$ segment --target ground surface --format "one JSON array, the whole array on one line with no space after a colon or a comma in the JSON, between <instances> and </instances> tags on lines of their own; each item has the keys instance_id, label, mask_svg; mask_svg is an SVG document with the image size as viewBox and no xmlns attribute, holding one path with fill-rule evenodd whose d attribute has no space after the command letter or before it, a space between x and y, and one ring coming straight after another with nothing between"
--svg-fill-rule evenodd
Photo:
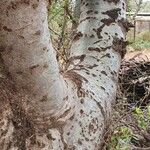
<instances>
[{"instance_id":1,"label":"ground surface","mask_svg":"<svg viewBox=\"0 0 150 150\"><path fill-rule=\"evenodd\" d=\"M146 49L146 50L139 51L127 52L126 57L125 55L125 60L129 60L134 57L136 57L136 59L137 60L143 58L143 59L148 61L149 60L150 62L150 49ZM137 57L135 56L139 56Z\"/></svg>"}]
</instances>

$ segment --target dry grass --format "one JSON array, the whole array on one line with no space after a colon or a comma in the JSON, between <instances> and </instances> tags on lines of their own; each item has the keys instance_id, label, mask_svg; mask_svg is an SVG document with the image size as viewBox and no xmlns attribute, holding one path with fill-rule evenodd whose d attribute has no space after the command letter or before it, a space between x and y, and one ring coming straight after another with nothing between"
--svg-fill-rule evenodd
<instances>
[{"instance_id":1,"label":"dry grass","mask_svg":"<svg viewBox=\"0 0 150 150\"><path fill-rule=\"evenodd\" d=\"M110 124L109 131L107 131L107 138L105 141L106 143L104 147L105 150L150 150L150 114L148 111L150 103L150 61L146 59L141 58L138 56L136 56L127 61L123 61L119 76L119 81L117 97L117 102L114 106L113 111L113 116Z\"/></svg>"}]
</instances>

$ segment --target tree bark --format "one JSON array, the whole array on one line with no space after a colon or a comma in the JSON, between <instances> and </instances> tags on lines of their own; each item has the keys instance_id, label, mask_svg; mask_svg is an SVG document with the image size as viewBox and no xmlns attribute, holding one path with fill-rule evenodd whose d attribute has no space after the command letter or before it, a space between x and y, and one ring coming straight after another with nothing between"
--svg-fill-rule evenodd
<instances>
[{"instance_id":1,"label":"tree bark","mask_svg":"<svg viewBox=\"0 0 150 150\"><path fill-rule=\"evenodd\" d=\"M111 105L115 98L117 85L117 76L121 60L125 53L125 33L127 29L125 15L125 4L124 0L81 0L81 13L76 35L74 37L70 51L70 58L65 71L60 75L54 52L52 47L48 30L46 3L44 0L13 0L1 0L0 3L0 35L0 46L3 63L9 75L1 81L0 89L1 93L0 101L2 104L7 103L1 109L1 125L2 131L0 131L0 149L4 150L8 149L23 150L29 149L36 150L67 150L71 149L82 150L95 150L102 149L101 144L103 140L104 129L108 125L108 121L111 111Z\"/></svg>"},{"instance_id":2,"label":"tree bark","mask_svg":"<svg viewBox=\"0 0 150 150\"><path fill-rule=\"evenodd\" d=\"M56 113L55 110L61 109L64 104L63 99L66 94L64 81L59 73L58 66L56 59L55 52L51 44L47 20L47 5L46 1L42 0L39 1L35 0L31 1L27 0L26 1L18 0L10 1L12 0L1 0L0 2L1 8L0 6L1 13L0 17L1 27L1 32L0 42L1 53L4 64L8 71L17 88L25 89L24 90L32 99L29 105L35 112L35 115L47 117L52 114Z\"/></svg>"}]
</instances>

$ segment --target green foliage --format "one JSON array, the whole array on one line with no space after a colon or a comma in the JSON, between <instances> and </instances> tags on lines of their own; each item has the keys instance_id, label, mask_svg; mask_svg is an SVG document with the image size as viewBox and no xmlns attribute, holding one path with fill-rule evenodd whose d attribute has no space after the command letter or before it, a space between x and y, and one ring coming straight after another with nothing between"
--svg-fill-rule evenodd
<instances>
[{"instance_id":1,"label":"green foliage","mask_svg":"<svg viewBox=\"0 0 150 150\"><path fill-rule=\"evenodd\" d=\"M64 8L64 1L61 0L61 1L54 3L50 6L49 11L49 16L48 21L49 19L49 25L51 31L52 29L51 33L53 37L54 38L58 38L58 37L61 33L62 28L63 24Z\"/></svg>"},{"instance_id":2,"label":"green foliage","mask_svg":"<svg viewBox=\"0 0 150 150\"><path fill-rule=\"evenodd\" d=\"M138 39L139 38L145 41L149 41L150 43L150 32L148 31L146 31L141 33L138 35Z\"/></svg>"},{"instance_id":3,"label":"green foliage","mask_svg":"<svg viewBox=\"0 0 150 150\"><path fill-rule=\"evenodd\" d=\"M71 15L72 15L72 14L74 7L71 0L59 0L56 2L52 3L52 5L50 7L48 13L49 11L49 18L48 16L49 25L50 31L51 29L52 38L56 39L56 42L59 38L59 36L61 36L62 31L64 27L64 22L66 23L65 30L65 35L71 34L70 33L72 25L72 21L69 16L70 15L66 14L66 7ZM68 38L67 36L66 39Z\"/></svg>"},{"instance_id":4,"label":"green foliage","mask_svg":"<svg viewBox=\"0 0 150 150\"><path fill-rule=\"evenodd\" d=\"M135 12L137 8L137 6L138 0L128 0L127 3L127 12ZM142 4L140 8L140 11L138 12L150 12L150 1L145 1L147 2L142 2Z\"/></svg>"},{"instance_id":5,"label":"green foliage","mask_svg":"<svg viewBox=\"0 0 150 150\"><path fill-rule=\"evenodd\" d=\"M111 150L128 150L129 148L129 146L128 146L130 142L132 135L132 131L128 128L124 126L123 126L116 128L114 131L114 133L112 137L111 136L111 141L108 145L108 149Z\"/></svg>"},{"instance_id":6,"label":"green foliage","mask_svg":"<svg viewBox=\"0 0 150 150\"><path fill-rule=\"evenodd\" d=\"M139 40L134 40L136 41L131 44L131 45L135 50L139 50L148 49L150 48L150 42L149 41L145 41L141 39L137 39Z\"/></svg>"},{"instance_id":7,"label":"green foliage","mask_svg":"<svg viewBox=\"0 0 150 150\"><path fill-rule=\"evenodd\" d=\"M148 106L144 109L140 109L142 108L136 107L135 109L131 114L136 122L132 121L132 126L130 126L130 122L128 125L128 122L124 121L119 122L117 123L117 127L113 130L113 134L112 135L109 144L108 142L107 150L129 150L132 144L133 145L133 143L132 142L134 138L134 143L136 138L137 142L139 138L135 137L135 132L137 129L136 130L137 126L139 130L142 131L146 130L147 128L150 124L150 106Z\"/></svg>"},{"instance_id":8,"label":"green foliage","mask_svg":"<svg viewBox=\"0 0 150 150\"><path fill-rule=\"evenodd\" d=\"M71 17L73 12L74 6L71 0L58 0L57 2L53 2L49 9L49 14L48 18L49 22L49 28L51 33L51 37L54 49L56 50L57 55L57 59L59 62L61 68L63 68L64 67L66 62L67 62L68 56L68 50L70 47L72 36L73 31L72 30L72 26L73 22L70 17L70 15Z\"/></svg>"},{"instance_id":9,"label":"green foliage","mask_svg":"<svg viewBox=\"0 0 150 150\"><path fill-rule=\"evenodd\" d=\"M141 9L141 12L150 12L150 1L145 1L147 2L143 2Z\"/></svg>"},{"instance_id":10,"label":"green foliage","mask_svg":"<svg viewBox=\"0 0 150 150\"><path fill-rule=\"evenodd\" d=\"M131 46L136 50L150 49L150 32L146 31L136 35L136 38L134 42L133 37L133 31L131 31L127 36L127 38L131 44L129 45Z\"/></svg>"},{"instance_id":11,"label":"green foliage","mask_svg":"<svg viewBox=\"0 0 150 150\"><path fill-rule=\"evenodd\" d=\"M144 112L145 111L140 108L136 108L133 114L137 120L138 125L141 129L142 131L142 129L146 130L150 122L150 106L147 106L146 111Z\"/></svg>"}]
</instances>

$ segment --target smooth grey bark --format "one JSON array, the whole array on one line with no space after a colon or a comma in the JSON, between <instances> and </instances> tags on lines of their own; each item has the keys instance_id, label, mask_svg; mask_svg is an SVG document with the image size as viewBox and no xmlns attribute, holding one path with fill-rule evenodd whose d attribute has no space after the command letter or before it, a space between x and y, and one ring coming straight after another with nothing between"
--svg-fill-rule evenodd
<instances>
[{"instance_id":1,"label":"smooth grey bark","mask_svg":"<svg viewBox=\"0 0 150 150\"><path fill-rule=\"evenodd\" d=\"M0 45L2 58L4 62L4 64L18 88L24 89L25 92L33 98L29 105L29 109L35 112L36 117L41 116L47 117L52 114L54 114L54 111L62 108L64 104L63 99L66 95L64 81L59 73L58 64L56 60L55 52L51 44L50 37L47 20L47 5L46 1L42 0L39 1L35 0L29 1L13 0L15 1L7 0L1 0L0 3L1 7L0 8L1 13L0 17L1 27Z\"/></svg>"},{"instance_id":2,"label":"smooth grey bark","mask_svg":"<svg viewBox=\"0 0 150 150\"><path fill-rule=\"evenodd\" d=\"M3 63L9 73L1 82L0 89L1 95L0 102L6 104L1 108L0 125L2 130L0 132L0 149L5 150L7 149L20 150L30 149L35 150L67 150L72 149L81 150L85 149L90 150L97 150L102 148L101 145L103 141L104 130L107 125L111 112L111 105L115 98L117 85L117 74L120 66L121 60L125 53L125 33L127 29L125 15L125 4L124 0L117 0L113 1L107 0L82 0L81 5L81 13L76 35L74 37L70 51L71 52L69 61L63 73L59 73L54 51L51 45L50 37L48 31L46 3L44 0L24 0L16 0L12 1L8 0L0 0L0 7L1 13L0 17L1 27L0 32L1 36L0 40L1 54L3 59ZM10 83L10 77L14 80Z\"/></svg>"}]
</instances>

